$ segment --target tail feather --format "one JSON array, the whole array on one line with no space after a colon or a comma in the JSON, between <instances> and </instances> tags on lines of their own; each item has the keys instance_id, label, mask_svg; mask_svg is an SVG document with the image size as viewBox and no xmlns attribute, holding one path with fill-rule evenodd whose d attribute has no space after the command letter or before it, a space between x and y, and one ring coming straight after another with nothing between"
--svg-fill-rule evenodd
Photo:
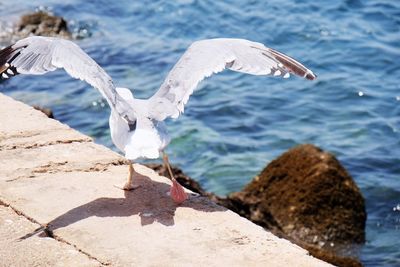
<instances>
[{"instance_id":1,"label":"tail feather","mask_svg":"<svg viewBox=\"0 0 400 267\"><path fill-rule=\"evenodd\" d=\"M160 152L159 150L162 145L160 138L154 128L140 128L140 123L139 126L136 130L131 136L125 147L124 151L125 153L125 157L130 160L134 160L138 158L144 158L155 159L159 157Z\"/></svg>"}]
</instances>

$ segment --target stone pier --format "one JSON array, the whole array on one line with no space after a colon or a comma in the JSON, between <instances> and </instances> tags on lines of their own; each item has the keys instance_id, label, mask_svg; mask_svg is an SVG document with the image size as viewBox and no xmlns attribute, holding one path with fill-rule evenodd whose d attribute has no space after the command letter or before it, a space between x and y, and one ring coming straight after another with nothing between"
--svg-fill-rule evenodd
<instances>
[{"instance_id":1,"label":"stone pier","mask_svg":"<svg viewBox=\"0 0 400 267\"><path fill-rule=\"evenodd\" d=\"M95 144L92 139L22 103L0 94L0 266L213 266L331 266L326 263L308 255L307 251L285 240L275 236L249 221L203 197L191 193L190 199L181 205L174 204L168 195L170 180L137 163L135 167L140 174L136 179L139 188L129 193L119 189L114 185L123 185L128 174L128 168L123 157L103 146Z\"/></svg>"}]
</instances>

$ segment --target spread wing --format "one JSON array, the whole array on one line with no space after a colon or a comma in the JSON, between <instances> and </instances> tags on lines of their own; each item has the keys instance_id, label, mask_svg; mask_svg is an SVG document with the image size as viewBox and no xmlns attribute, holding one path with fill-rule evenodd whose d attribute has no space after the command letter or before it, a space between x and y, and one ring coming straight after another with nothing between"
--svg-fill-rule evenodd
<instances>
[{"instance_id":1,"label":"spread wing","mask_svg":"<svg viewBox=\"0 0 400 267\"><path fill-rule=\"evenodd\" d=\"M199 82L215 73L228 69L239 72L255 75L266 75L281 76L285 78L289 77L291 73L313 81L316 77L313 72L292 58L262 44L242 39L209 39L195 42L189 47L170 72L158 91L150 98L150 104L149 113L152 118L160 121L168 117L177 118L180 114L184 112L184 107Z\"/></svg>"},{"instance_id":2,"label":"spread wing","mask_svg":"<svg viewBox=\"0 0 400 267\"><path fill-rule=\"evenodd\" d=\"M111 77L89 56L78 46L73 42L63 39L48 37L33 36L21 40L10 46L0 51L0 76L2 80L18 74L31 74L38 75L61 68L64 68L67 73L73 77L85 81L94 87L98 89L103 96L108 102L111 108L113 108L124 118L129 122L135 121L136 117L132 107L117 93Z\"/></svg>"}]
</instances>

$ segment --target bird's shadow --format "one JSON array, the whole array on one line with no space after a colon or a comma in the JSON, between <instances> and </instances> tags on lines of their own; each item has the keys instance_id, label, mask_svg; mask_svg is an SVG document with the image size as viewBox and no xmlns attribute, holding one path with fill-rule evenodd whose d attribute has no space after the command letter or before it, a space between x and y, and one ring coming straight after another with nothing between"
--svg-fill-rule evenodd
<instances>
[{"instance_id":1,"label":"bird's shadow","mask_svg":"<svg viewBox=\"0 0 400 267\"><path fill-rule=\"evenodd\" d=\"M146 176L136 173L135 182L139 187L132 191L124 191L124 198L114 198L102 197L72 209L57 217L35 231L18 239L25 239L43 230L47 236L51 234L56 230L93 216L100 217L122 217L139 216L142 226L148 225L157 222L166 226L171 226L175 224L174 218L176 210L183 207L198 210L204 212L223 212L228 209L217 205L205 197L193 193L189 194L189 199L179 205L175 203L167 193L170 189L170 185L152 180ZM113 188L117 190L123 190L121 189Z\"/></svg>"}]
</instances>

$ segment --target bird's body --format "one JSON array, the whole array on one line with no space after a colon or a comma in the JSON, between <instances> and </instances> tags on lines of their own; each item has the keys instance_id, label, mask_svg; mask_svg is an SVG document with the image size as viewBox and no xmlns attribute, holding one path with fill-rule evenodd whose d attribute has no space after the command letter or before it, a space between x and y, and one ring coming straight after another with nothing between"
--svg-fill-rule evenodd
<instances>
[{"instance_id":1,"label":"bird's body","mask_svg":"<svg viewBox=\"0 0 400 267\"><path fill-rule=\"evenodd\" d=\"M295 60L262 44L242 39L231 39L223 38L197 41L190 46L170 72L161 86L155 94L148 99L135 99L130 89L115 87L111 77L90 57L71 41L56 38L35 36L23 39L0 51L0 78L5 79L18 74L42 74L63 67L71 76L85 81L99 90L108 103L111 109L111 113L109 121L112 139L117 148L122 151L127 159L133 161L139 158L158 158L170 141L164 122L167 117L176 118L184 111L184 107L196 87L203 79L226 69L254 75L270 75L288 78L291 73L312 80L316 78L313 72ZM171 189L171 197L177 202L182 202L188 197L180 185L176 182L169 167L168 158L164 154L164 161L168 168L173 185ZM129 190L134 188L133 181L134 170L130 163L128 180L124 187Z\"/></svg>"},{"instance_id":2,"label":"bird's body","mask_svg":"<svg viewBox=\"0 0 400 267\"><path fill-rule=\"evenodd\" d=\"M148 118L149 111L148 110L148 101L141 99L134 99L130 90L126 88L120 88L116 87L117 91L128 103L137 108L136 113L137 120L135 125L130 129L125 120L120 117L118 113L113 110L111 112L109 122L112 141L120 151L124 152L126 158L132 161L139 158L143 158L154 159L159 158L160 153L170 143L170 138L167 133L166 127L164 122Z\"/></svg>"}]
</instances>

